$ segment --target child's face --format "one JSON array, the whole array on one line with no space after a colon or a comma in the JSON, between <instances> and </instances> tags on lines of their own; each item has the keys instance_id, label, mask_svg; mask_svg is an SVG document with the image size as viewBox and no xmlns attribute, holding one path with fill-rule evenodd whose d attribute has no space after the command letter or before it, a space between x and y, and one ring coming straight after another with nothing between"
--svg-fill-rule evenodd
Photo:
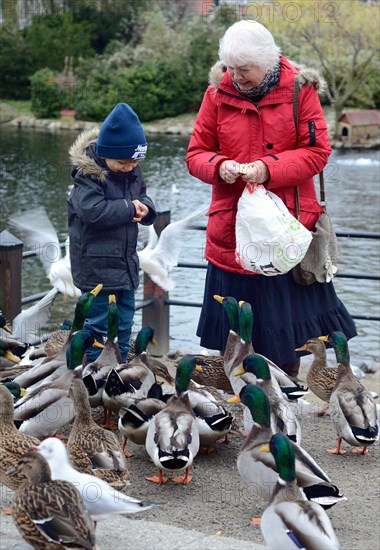
<instances>
[{"instance_id":1,"label":"child's face","mask_svg":"<svg viewBox=\"0 0 380 550\"><path fill-rule=\"evenodd\" d=\"M139 162L139 160L127 159L112 159L104 158L108 168L113 172L121 173L121 172L125 173L130 172L136 167Z\"/></svg>"}]
</instances>

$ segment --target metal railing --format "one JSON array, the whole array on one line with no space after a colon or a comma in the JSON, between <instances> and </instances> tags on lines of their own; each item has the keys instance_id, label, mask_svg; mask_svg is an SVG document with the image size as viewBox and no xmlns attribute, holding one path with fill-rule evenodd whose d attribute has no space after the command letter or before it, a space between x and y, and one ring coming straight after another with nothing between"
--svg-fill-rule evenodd
<instances>
[{"instance_id":1,"label":"metal railing","mask_svg":"<svg viewBox=\"0 0 380 550\"><path fill-rule=\"evenodd\" d=\"M28 251L22 252L23 243L5 230L0 235L0 302L4 315L10 322L21 310L21 306L36 302L46 295L46 291L21 298L21 275L22 261L37 256L37 252ZM169 294L151 280L148 275L144 272L143 300L136 303L136 310L142 310L142 325L151 325L155 330L155 336L158 343L155 347L155 355L160 356L169 351L170 320L170 306L195 307L200 308L203 303L169 298ZM337 232L337 238L380 239L380 233L349 232ZM337 273L336 278L371 280L380 280L380 276L363 273ZM159 213L155 226L158 236L170 221L170 211ZM207 269L207 263L180 262L177 269ZM359 320L374 321L380 321L380 316L353 313L352 317ZM195 226L194 230L205 230L205 226Z\"/></svg>"}]
</instances>

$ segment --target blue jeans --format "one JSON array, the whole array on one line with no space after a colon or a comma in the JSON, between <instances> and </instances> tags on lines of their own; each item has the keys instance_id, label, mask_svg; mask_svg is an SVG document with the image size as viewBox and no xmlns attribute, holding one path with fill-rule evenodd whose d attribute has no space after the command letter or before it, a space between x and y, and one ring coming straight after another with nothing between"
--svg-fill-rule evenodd
<instances>
[{"instance_id":1,"label":"blue jeans","mask_svg":"<svg viewBox=\"0 0 380 550\"><path fill-rule=\"evenodd\" d=\"M91 331L98 342L102 343L107 334L108 322L107 323L108 307L108 298L109 294L115 294L116 298L116 303L120 313L120 318L118 332L118 342L123 362L127 361L127 354L130 348L130 338L132 329L135 310L135 291L133 290L105 291L101 291L95 299L91 307L84 324L84 328ZM86 354L87 362L95 361L101 352L100 348L91 347Z\"/></svg>"}]
</instances>

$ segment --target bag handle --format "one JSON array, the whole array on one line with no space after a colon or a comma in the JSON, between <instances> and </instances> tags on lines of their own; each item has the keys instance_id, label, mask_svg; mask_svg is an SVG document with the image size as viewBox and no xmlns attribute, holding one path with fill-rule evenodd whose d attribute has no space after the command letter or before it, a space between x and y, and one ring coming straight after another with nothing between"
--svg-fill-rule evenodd
<instances>
[{"instance_id":1,"label":"bag handle","mask_svg":"<svg viewBox=\"0 0 380 550\"><path fill-rule=\"evenodd\" d=\"M299 93L301 86L299 82L299 75L296 75L294 82L293 107L293 114L296 132L298 139L298 99ZM324 211L326 206L326 197L324 181L324 175L323 170L319 173L320 200L320 204ZM298 221L300 218L300 201L299 186L295 186L295 207Z\"/></svg>"}]
</instances>

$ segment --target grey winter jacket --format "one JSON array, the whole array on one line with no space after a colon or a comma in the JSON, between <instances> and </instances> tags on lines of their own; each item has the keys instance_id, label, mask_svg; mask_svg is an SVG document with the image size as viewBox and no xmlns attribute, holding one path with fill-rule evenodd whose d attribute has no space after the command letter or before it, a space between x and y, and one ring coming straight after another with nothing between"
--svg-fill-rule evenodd
<instances>
[{"instance_id":1,"label":"grey winter jacket","mask_svg":"<svg viewBox=\"0 0 380 550\"><path fill-rule=\"evenodd\" d=\"M72 167L72 174L74 185L68 199L68 218L71 268L75 285L84 292L94 288L99 282L104 284L103 290L110 291L136 289L139 282L139 262L136 249L137 245L138 223L132 221L136 210L131 200L138 199L149 208L149 214L139 223L150 226L155 220L156 214L155 206L146 193L146 187L140 166L138 166L128 173L116 173L109 171L103 159L97 156L95 147L99 129L93 129L82 132L69 150Z\"/></svg>"}]
</instances>

